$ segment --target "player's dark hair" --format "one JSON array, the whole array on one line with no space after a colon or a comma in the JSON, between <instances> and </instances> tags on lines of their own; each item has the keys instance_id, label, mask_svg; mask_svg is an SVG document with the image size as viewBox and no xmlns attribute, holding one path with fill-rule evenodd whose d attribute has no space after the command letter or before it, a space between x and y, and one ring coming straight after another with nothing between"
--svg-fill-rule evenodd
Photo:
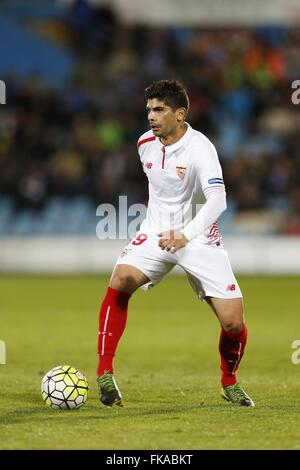
<instances>
[{"instance_id":1,"label":"player's dark hair","mask_svg":"<svg viewBox=\"0 0 300 470\"><path fill-rule=\"evenodd\" d=\"M152 99L156 98L162 101L169 106L174 110L182 107L188 110L189 108L189 99L186 91L183 85L178 81L174 79L163 79L165 80L154 81L146 88L145 93L145 100Z\"/></svg>"}]
</instances>

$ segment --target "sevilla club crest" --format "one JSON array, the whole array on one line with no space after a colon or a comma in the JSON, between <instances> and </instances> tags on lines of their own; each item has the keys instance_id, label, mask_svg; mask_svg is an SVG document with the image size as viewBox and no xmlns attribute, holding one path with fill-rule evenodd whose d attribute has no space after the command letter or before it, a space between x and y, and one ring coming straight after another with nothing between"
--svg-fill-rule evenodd
<instances>
[{"instance_id":1,"label":"sevilla club crest","mask_svg":"<svg viewBox=\"0 0 300 470\"><path fill-rule=\"evenodd\" d=\"M176 166L176 169L178 177L182 180L183 180L186 172L186 167Z\"/></svg>"}]
</instances>

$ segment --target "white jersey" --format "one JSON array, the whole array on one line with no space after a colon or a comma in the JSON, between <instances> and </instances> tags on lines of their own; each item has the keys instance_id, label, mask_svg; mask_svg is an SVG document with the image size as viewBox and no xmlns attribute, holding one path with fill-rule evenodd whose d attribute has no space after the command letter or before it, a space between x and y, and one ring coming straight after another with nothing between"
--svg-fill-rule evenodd
<instances>
[{"instance_id":1,"label":"white jersey","mask_svg":"<svg viewBox=\"0 0 300 470\"><path fill-rule=\"evenodd\" d=\"M208 138L188 125L187 130L180 140L171 145L164 146L151 130L143 134L138 141L138 150L141 161L149 182L149 202L146 217L141 226L141 231L154 234L171 229L181 231L190 239L195 237L205 244L220 244L222 240L218 228L217 220L213 219L208 227L201 219L202 230L198 223L196 230L192 225L196 215L200 213L203 205L213 195L222 193L222 198L225 193L222 171L215 148ZM225 207L217 213L218 217Z\"/></svg>"}]
</instances>

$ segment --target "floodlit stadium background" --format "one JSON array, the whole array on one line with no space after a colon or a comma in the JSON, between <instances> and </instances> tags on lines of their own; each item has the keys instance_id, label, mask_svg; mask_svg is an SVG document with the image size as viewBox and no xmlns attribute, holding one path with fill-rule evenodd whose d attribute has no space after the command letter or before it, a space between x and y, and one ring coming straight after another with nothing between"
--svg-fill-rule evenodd
<instances>
[{"instance_id":1,"label":"floodlit stadium background","mask_svg":"<svg viewBox=\"0 0 300 470\"><path fill-rule=\"evenodd\" d=\"M184 81L191 99L190 124L205 133L216 145L223 168L228 197L228 209L221 219L221 227L235 271L247 273L298 273L300 269L300 106L292 102L292 83L300 78L300 8L297 1L242 2L238 1L152 1L150 9L148 2L135 0L93 1L31 1L13 0L0 2L0 79L6 83L6 103L0 107L0 272L108 272L125 240L101 241L95 236L99 218L95 212L100 204L111 203L117 208L119 195L128 195L128 204L147 202L147 185L136 150L136 140L147 128L143 97L144 88L154 79L174 77Z\"/></svg>"},{"instance_id":2,"label":"floodlit stadium background","mask_svg":"<svg viewBox=\"0 0 300 470\"><path fill-rule=\"evenodd\" d=\"M134 0L84 1L0 0L0 103L6 95L6 104L0 104L0 370L1 382L0 421L1 449L128 449L150 449L156 453L161 449L300 449L299 341L300 267L300 87L300 0ZM127 327L118 348L114 371L126 405L121 410L100 405L96 382L98 313L113 264L126 240L101 240L95 235L100 219L98 208L103 204L118 206L118 197L128 195L128 205L147 202L147 185L136 150L136 140L147 128L143 97L144 89L152 79L174 77L184 81L191 98L190 124L207 134L216 145L223 168L228 197L228 209L220 221L224 240L244 296L249 339L238 378L257 405L252 409L234 409L220 397L218 340L221 328L209 308L195 297L185 277L171 275L147 294L138 289L131 300ZM87 376L90 386L88 401L78 412L57 413L47 408L41 399L40 384L45 372L62 363L73 365Z\"/></svg>"}]
</instances>

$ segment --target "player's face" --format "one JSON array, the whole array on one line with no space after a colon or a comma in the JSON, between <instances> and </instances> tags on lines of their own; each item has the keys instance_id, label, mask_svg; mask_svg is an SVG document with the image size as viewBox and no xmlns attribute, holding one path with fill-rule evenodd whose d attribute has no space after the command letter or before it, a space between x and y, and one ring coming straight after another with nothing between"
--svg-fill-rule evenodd
<instances>
[{"instance_id":1,"label":"player's face","mask_svg":"<svg viewBox=\"0 0 300 470\"><path fill-rule=\"evenodd\" d=\"M184 120L185 114L184 108L180 108L176 110L167 105L162 101L158 99L154 98L147 101L146 109L148 114L148 121L151 128L155 136L164 138L172 134L176 134L177 131L180 125Z\"/></svg>"}]
</instances>

